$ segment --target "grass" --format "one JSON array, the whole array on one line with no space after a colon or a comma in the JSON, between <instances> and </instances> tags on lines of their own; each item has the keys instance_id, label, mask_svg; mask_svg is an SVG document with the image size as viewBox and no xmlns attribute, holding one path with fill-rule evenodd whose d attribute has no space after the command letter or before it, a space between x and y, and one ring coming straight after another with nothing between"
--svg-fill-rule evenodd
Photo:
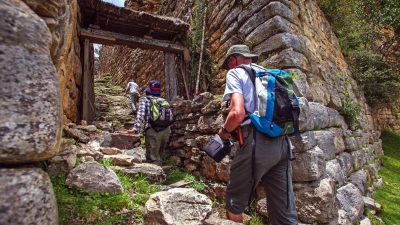
<instances>
[{"instance_id":1,"label":"grass","mask_svg":"<svg viewBox=\"0 0 400 225\"><path fill-rule=\"evenodd\" d=\"M76 141L72 138L64 138L61 144L60 148L63 150L68 147L69 147L74 144L75 144Z\"/></svg>"},{"instance_id":2,"label":"grass","mask_svg":"<svg viewBox=\"0 0 400 225\"><path fill-rule=\"evenodd\" d=\"M116 86L112 86L111 89L111 91L116 94L120 94L124 92L124 88L120 86L114 85Z\"/></svg>"},{"instance_id":3,"label":"grass","mask_svg":"<svg viewBox=\"0 0 400 225\"><path fill-rule=\"evenodd\" d=\"M400 180L400 176L398 176L398 171L400 171L400 136L388 131L383 131L381 137L383 145L384 155L381 159L382 161L382 166L379 173L383 180L383 185L376 188L376 195L372 197L379 203L383 206L383 210L379 216L381 217L385 224L400 224ZM379 223L373 223L376 224L381 224Z\"/></svg>"},{"instance_id":4,"label":"grass","mask_svg":"<svg viewBox=\"0 0 400 225\"><path fill-rule=\"evenodd\" d=\"M204 181L198 179L189 173L189 172L177 170L171 170L167 175L166 183L169 184L170 184L183 180L187 182L191 182L191 184L184 186L187 188L192 188L199 192L205 191L204 190L206 185L204 182Z\"/></svg>"},{"instance_id":5,"label":"grass","mask_svg":"<svg viewBox=\"0 0 400 225\"><path fill-rule=\"evenodd\" d=\"M72 187L65 184L66 176L57 176L51 177L53 187L57 201L59 214L59 225L76 224L127 224L128 220L134 220L136 224L143 224L143 213L145 204L151 195L160 190L151 186L144 176L130 177L124 174L116 172L117 175L124 189L124 193L118 194L101 193L97 194L91 193L87 193ZM112 163L108 160L103 160L103 164L112 168ZM127 213L122 213L122 210L130 210L131 214Z\"/></svg>"}]
</instances>

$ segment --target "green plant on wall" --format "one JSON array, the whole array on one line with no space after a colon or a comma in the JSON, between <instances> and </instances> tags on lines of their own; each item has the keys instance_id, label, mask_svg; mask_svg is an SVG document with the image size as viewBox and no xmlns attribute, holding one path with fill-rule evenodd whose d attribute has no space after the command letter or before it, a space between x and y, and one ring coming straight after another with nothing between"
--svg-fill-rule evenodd
<instances>
[{"instance_id":1,"label":"green plant on wall","mask_svg":"<svg viewBox=\"0 0 400 225\"><path fill-rule=\"evenodd\" d=\"M352 130L356 130L360 128L361 128L360 122L359 122L358 118L363 112L362 108L361 107L358 103L353 103L352 101L347 94L342 98L341 97L342 108L341 113L343 116L346 122Z\"/></svg>"}]
</instances>

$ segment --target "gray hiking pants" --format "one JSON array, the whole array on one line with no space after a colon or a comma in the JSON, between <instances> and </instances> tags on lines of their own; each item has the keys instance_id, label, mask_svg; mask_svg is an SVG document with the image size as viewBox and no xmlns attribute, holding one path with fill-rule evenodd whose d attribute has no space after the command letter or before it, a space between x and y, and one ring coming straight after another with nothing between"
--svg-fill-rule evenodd
<instances>
[{"instance_id":1,"label":"gray hiking pants","mask_svg":"<svg viewBox=\"0 0 400 225\"><path fill-rule=\"evenodd\" d=\"M243 212L248 204L251 197L257 184L261 180L267 196L267 202L268 216L271 224L298 224L298 221L292 185L292 170L291 163L289 159L288 142L285 136L272 138L258 131L250 124L242 127L243 133L244 145L236 153L231 165L229 181L227 186L226 195L226 206L229 211L235 214L239 214ZM253 130L257 131L256 132L254 173L252 173L252 158Z\"/></svg>"},{"instance_id":2,"label":"gray hiking pants","mask_svg":"<svg viewBox=\"0 0 400 225\"><path fill-rule=\"evenodd\" d=\"M171 134L171 130L169 126L163 130L159 132L157 132L152 128L147 129L146 132L145 136L146 154L146 160L148 163L152 163L160 166L162 165L162 161L161 156L164 149L165 145L168 141Z\"/></svg>"},{"instance_id":3,"label":"gray hiking pants","mask_svg":"<svg viewBox=\"0 0 400 225\"><path fill-rule=\"evenodd\" d=\"M131 92L129 96L130 96L130 104L133 112L137 111L136 110L136 104L138 100L139 96L140 95L136 92Z\"/></svg>"}]
</instances>

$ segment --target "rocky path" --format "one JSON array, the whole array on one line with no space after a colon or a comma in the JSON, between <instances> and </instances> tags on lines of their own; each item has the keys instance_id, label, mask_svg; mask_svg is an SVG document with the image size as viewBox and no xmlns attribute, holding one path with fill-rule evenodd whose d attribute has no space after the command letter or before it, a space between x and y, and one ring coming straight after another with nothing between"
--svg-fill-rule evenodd
<instances>
[{"instance_id":1,"label":"rocky path","mask_svg":"<svg viewBox=\"0 0 400 225\"><path fill-rule=\"evenodd\" d=\"M222 219L221 210L213 209L213 203L207 196L190 188L184 188L190 183L183 181L172 184L166 184L167 173L177 167L173 166L158 166L146 162L142 135L129 135L120 133L120 131L129 128L134 122L133 116L129 115L130 109L122 88L112 84L111 76L107 75L97 79L95 87L96 97L96 116L97 120L88 126L84 120L79 125L71 123L64 128L63 146L59 154L50 161L48 167L48 174L53 175L63 173L66 178L66 184L73 187L89 193L100 193L107 192L111 194L117 194L125 192L115 172L120 172L128 176L145 176L147 180L157 186L160 191L152 195L145 205L144 216L145 224L235 224L230 221ZM101 164L105 159L114 166L109 167ZM133 213L129 211L124 212L128 215Z\"/></svg>"}]
</instances>

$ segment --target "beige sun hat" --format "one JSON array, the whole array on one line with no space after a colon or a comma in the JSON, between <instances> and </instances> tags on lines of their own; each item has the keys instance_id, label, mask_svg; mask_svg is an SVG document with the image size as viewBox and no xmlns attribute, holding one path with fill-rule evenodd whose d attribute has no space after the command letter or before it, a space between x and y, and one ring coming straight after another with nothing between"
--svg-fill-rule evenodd
<instances>
[{"instance_id":1,"label":"beige sun hat","mask_svg":"<svg viewBox=\"0 0 400 225\"><path fill-rule=\"evenodd\" d=\"M246 45L232 45L227 52L225 59L220 69L224 69L229 70L228 63L229 56L236 54L239 54L245 57L250 58L251 58L253 63L257 62L258 58L258 55L252 54L251 54L248 46Z\"/></svg>"}]
</instances>

